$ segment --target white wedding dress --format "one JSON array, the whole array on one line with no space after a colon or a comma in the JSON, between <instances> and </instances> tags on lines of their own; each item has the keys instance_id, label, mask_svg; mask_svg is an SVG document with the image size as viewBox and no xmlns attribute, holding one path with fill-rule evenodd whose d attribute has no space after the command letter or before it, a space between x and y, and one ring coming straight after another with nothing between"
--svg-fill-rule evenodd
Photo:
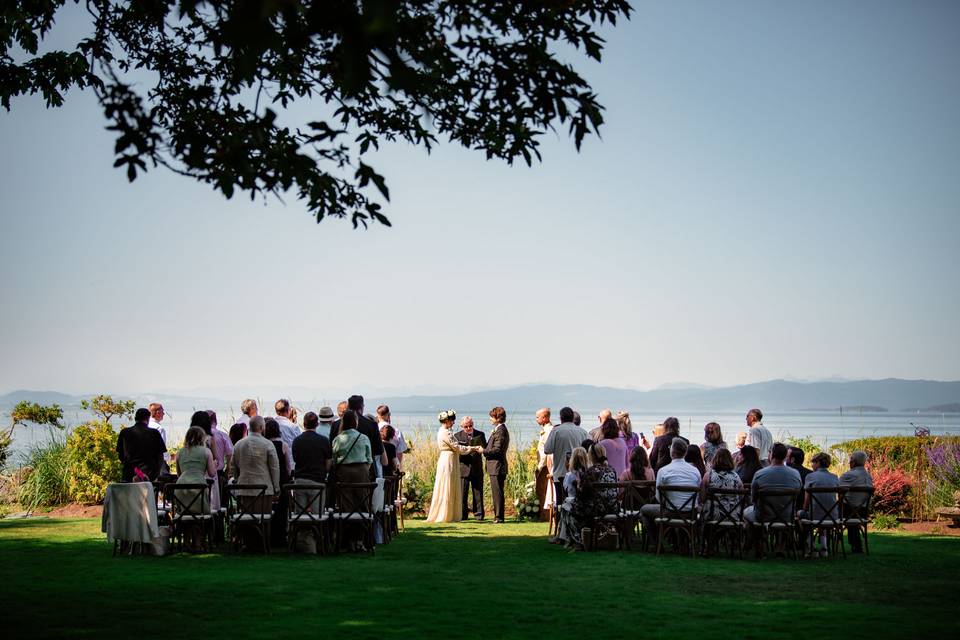
<instances>
[{"instance_id":1,"label":"white wedding dress","mask_svg":"<svg viewBox=\"0 0 960 640\"><path fill-rule=\"evenodd\" d=\"M439 452L434 488L430 507L427 518L427 522L455 522L461 520L462 512L462 489L459 462L459 456L471 453L470 447L462 445L455 441L449 428L441 426L437 435L437 441Z\"/></svg>"}]
</instances>

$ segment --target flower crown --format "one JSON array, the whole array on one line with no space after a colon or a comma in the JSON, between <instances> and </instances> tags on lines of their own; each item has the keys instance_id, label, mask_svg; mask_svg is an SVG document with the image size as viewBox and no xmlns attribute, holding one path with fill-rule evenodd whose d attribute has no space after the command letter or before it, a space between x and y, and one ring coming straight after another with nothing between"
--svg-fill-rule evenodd
<instances>
[{"instance_id":1,"label":"flower crown","mask_svg":"<svg viewBox=\"0 0 960 640\"><path fill-rule=\"evenodd\" d=\"M452 410L446 410L439 413L438 417L438 421L442 423L449 420L456 420L456 413Z\"/></svg>"}]
</instances>

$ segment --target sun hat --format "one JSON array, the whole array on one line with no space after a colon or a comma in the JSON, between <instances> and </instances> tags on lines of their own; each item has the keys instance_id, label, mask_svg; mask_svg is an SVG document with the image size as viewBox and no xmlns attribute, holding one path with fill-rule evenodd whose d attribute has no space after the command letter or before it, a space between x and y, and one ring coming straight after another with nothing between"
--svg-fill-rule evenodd
<instances>
[{"instance_id":1,"label":"sun hat","mask_svg":"<svg viewBox=\"0 0 960 640\"><path fill-rule=\"evenodd\" d=\"M328 406L323 406L325 407L321 407L318 413L319 422L333 422L335 419L335 415L332 409Z\"/></svg>"}]
</instances>

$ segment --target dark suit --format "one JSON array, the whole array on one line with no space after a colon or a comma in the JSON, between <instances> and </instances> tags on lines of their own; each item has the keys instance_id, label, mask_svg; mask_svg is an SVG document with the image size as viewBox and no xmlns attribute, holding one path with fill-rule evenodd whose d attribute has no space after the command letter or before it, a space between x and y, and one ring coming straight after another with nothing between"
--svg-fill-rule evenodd
<instances>
[{"instance_id":1,"label":"dark suit","mask_svg":"<svg viewBox=\"0 0 960 640\"><path fill-rule=\"evenodd\" d=\"M495 521L503 521L505 504L504 485L508 470L507 455L510 439L508 431L504 424L496 426L493 430L483 452L486 459L486 470L490 478L494 517Z\"/></svg>"},{"instance_id":2,"label":"dark suit","mask_svg":"<svg viewBox=\"0 0 960 640\"><path fill-rule=\"evenodd\" d=\"M462 481L462 519L467 519L468 513L468 498L472 493L472 510L476 518L480 519L484 518L483 489L483 460L480 454L459 455L460 473ZM471 439L479 439L480 446L486 447L487 441L484 433L475 429L472 436L468 436L463 430L454 434L454 439L459 443L466 446L471 446Z\"/></svg>"},{"instance_id":3,"label":"dark suit","mask_svg":"<svg viewBox=\"0 0 960 640\"><path fill-rule=\"evenodd\" d=\"M653 445L650 452L650 460L651 466L655 473L661 467L665 466L671 462L670 450L673 439L679 437L689 445L689 440L675 433L668 433L655 438Z\"/></svg>"},{"instance_id":4,"label":"dark suit","mask_svg":"<svg viewBox=\"0 0 960 640\"><path fill-rule=\"evenodd\" d=\"M371 453L374 460L380 460L382 454L384 449L377 422L370 419L362 415L358 415L358 424L357 431L362 434L366 435L370 441L371 449ZM332 442L340 432L341 428L341 420L339 419L331 423L330 436L330 441ZM375 472L376 464L371 464L371 478L375 477Z\"/></svg>"}]
</instances>

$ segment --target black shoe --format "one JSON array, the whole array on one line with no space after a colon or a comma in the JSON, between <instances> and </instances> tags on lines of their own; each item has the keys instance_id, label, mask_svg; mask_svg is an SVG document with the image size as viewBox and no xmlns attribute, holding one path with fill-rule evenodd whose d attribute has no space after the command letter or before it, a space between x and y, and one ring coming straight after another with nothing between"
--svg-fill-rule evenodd
<instances>
[{"instance_id":1,"label":"black shoe","mask_svg":"<svg viewBox=\"0 0 960 640\"><path fill-rule=\"evenodd\" d=\"M504 522L504 520L500 519L494 519L493 522L495 524L503 524Z\"/></svg>"},{"instance_id":2,"label":"black shoe","mask_svg":"<svg viewBox=\"0 0 960 640\"><path fill-rule=\"evenodd\" d=\"M484 519L484 515L482 514L478 515L474 515L474 519L479 521L483 521Z\"/></svg>"}]
</instances>

